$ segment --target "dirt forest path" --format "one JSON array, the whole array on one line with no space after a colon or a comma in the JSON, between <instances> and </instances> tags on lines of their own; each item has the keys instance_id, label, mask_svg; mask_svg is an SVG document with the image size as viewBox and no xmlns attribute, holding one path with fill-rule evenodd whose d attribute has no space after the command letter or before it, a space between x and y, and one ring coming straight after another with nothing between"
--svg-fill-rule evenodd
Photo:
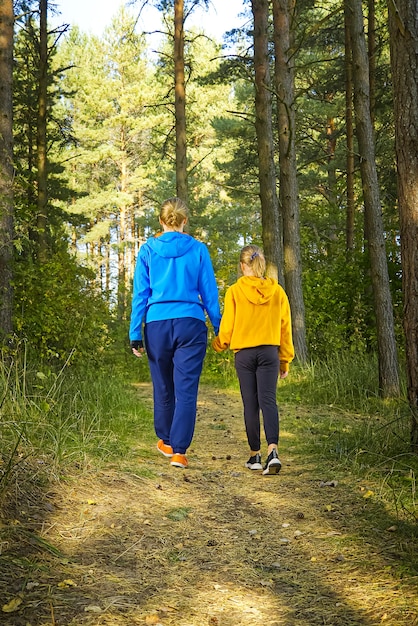
<instances>
[{"instance_id":1,"label":"dirt forest path","mask_svg":"<svg viewBox=\"0 0 418 626\"><path fill-rule=\"evenodd\" d=\"M403 583L391 571L396 558L394 533L363 527L352 509L364 501L358 489L342 499L340 486L321 486L321 481L330 477L319 476L306 459L294 455L293 434L283 429L281 454L284 468L279 476L266 477L244 468L247 452L239 393L201 386L195 437L189 454L189 470L174 469L155 449L145 458L139 446L135 469L111 468L82 476L49 499L48 517L43 520L41 538L58 552L44 552L43 561L28 577L21 611L0 615L0 622L8 626L207 626L369 626L381 624L393 626L417 624L417 588ZM140 401L152 407L150 384L137 385Z\"/></svg>"}]
</instances>

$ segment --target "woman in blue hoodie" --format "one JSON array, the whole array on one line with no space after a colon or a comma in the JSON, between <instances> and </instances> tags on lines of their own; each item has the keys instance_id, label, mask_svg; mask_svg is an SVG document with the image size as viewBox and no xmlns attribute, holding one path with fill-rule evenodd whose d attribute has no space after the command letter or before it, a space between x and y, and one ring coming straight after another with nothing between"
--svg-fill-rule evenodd
<instances>
[{"instance_id":1,"label":"woman in blue hoodie","mask_svg":"<svg viewBox=\"0 0 418 626\"><path fill-rule=\"evenodd\" d=\"M221 317L216 280L207 247L183 231L188 219L187 207L180 198L170 198L164 202L161 208L159 220L163 230L161 235L148 239L140 248L134 276L132 309L130 327L130 342L133 353L139 358L146 348L153 385L154 413L154 426L158 439L157 448L165 456L171 458L171 465L183 468L188 466L186 452L192 440L195 428L198 386L207 344L206 312L217 336Z\"/></svg>"}]
</instances>

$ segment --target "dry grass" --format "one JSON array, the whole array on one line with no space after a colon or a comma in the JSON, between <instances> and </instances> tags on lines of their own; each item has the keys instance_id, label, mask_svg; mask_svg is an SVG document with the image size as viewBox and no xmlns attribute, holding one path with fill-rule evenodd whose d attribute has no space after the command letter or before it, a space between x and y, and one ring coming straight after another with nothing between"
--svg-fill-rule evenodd
<instances>
[{"instance_id":1,"label":"dry grass","mask_svg":"<svg viewBox=\"0 0 418 626\"><path fill-rule=\"evenodd\" d=\"M171 467L166 459L137 445L133 453L135 460L126 459L120 466L62 479L53 492L35 491L35 484L20 485L13 514L4 516L0 570L1 607L15 601L19 605L12 613L0 612L0 622L6 626L131 626L151 624L166 626L281 626L418 625L417 579L402 568L403 556L417 548L413 539L406 541L393 519L375 497L364 498L370 486L344 476L334 488L320 485L334 477L324 476L297 453L294 433L286 431L288 421L284 414L281 451L283 466L281 475L269 478L243 468L247 453L240 397L235 393L202 387L195 438L189 454L190 469L183 471ZM152 406L149 384L137 386L142 401Z\"/></svg>"}]
</instances>

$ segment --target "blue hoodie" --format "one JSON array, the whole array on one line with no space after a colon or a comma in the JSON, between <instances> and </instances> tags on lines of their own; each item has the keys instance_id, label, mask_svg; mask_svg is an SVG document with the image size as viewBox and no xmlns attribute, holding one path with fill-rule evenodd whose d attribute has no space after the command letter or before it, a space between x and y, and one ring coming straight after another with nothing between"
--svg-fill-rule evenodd
<instances>
[{"instance_id":1,"label":"blue hoodie","mask_svg":"<svg viewBox=\"0 0 418 626\"><path fill-rule=\"evenodd\" d=\"M142 323L178 318L190 317L206 321L205 310L217 336L221 317L216 280L207 246L189 235L175 231L171 231L149 239L140 248L134 275L132 309L130 327L130 340L142 340Z\"/></svg>"}]
</instances>

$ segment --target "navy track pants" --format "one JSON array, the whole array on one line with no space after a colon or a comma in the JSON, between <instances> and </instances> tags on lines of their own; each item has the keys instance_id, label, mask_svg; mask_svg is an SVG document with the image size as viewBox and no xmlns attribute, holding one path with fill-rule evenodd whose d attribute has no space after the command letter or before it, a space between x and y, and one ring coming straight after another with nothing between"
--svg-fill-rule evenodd
<instances>
[{"instance_id":1,"label":"navy track pants","mask_svg":"<svg viewBox=\"0 0 418 626\"><path fill-rule=\"evenodd\" d=\"M196 419L197 400L199 381L207 346L207 327L203 321L193 318L178 318L145 323L144 336L153 386L154 410L154 426L157 436L173 448L173 452L184 454L190 445L193 437Z\"/></svg>"}]
</instances>

